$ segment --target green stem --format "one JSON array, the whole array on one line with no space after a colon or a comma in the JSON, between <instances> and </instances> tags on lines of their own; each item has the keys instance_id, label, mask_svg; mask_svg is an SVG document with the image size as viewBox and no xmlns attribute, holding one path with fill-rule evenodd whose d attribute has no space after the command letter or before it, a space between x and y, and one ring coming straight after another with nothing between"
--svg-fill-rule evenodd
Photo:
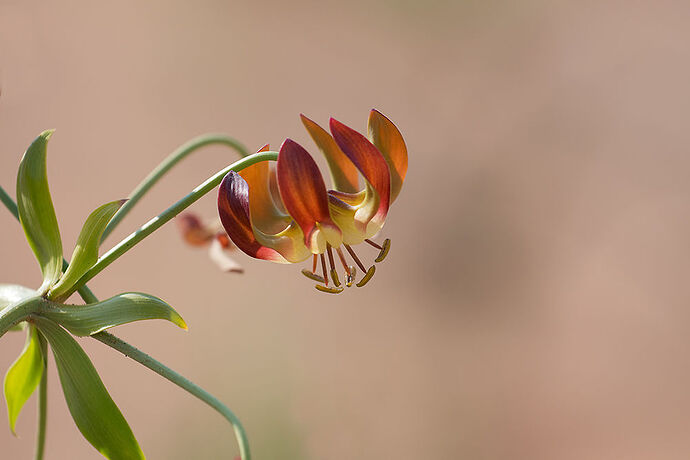
<instances>
[{"instance_id":1,"label":"green stem","mask_svg":"<svg viewBox=\"0 0 690 460\"><path fill-rule=\"evenodd\" d=\"M251 165L262 161L277 160L277 152L268 151L254 154L246 157L236 162L217 173L198 186L189 194L138 229L108 251L85 273L65 295L67 297L85 284L118 258L152 233L217 186L229 171L239 171Z\"/></svg>"},{"instance_id":2,"label":"green stem","mask_svg":"<svg viewBox=\"0 0 690 460\"><path fill-rule=\"evenodd\" d=\"M131 193L127 202L121 207L108 224L101 237L101 242L103 242L119 223L130 211L133 207L148 191L155 184L174 166L180 161L195 151L205 146L215 144L226 145L234 149L243 157L247 156L249 153L246 148L238 141L226 135L220 134L207 134L192 139L178 148L172 153L152 171L146 177Z\"/></svg>"},{"instance_id":3,"label":"green stem","mask_svg":"<svg viewBox=\"0 0 690 460\"><path fill-rule=\"evenodd\" d=\"M0 200L14 216L17 220L19 219L17 206L13 199L8 195L2 186L0 186Z\"/></svg>"},{"instance_id":4,"label":"green stem","mask_svg":"<svg viewBox=\"0 0 690 460\"><path fill-rule=\"evenodd\" d=\"M35 453L34 460L42 460L44 456L47 421L47 383L48 379L47 364L48 354L46 341L39 335L39 339L41 346L43 357L43 371L40 383L37 402L38 406L38 417L36 441Z\"/></svg>"},{"instance_id":5,"label":"green stem","mask_svg":"<svg viewBox=\"0 0 690 460\"><path fill-rule=\"evenodd\" d=\"M92 337L122 352L160 375L208 404L227 419L233 427L241 454L241 460L250 460L249 448L246 434L239 420L227 406L192 382L171 369L113 335L106 332L102 332ZM21 308L21 303L11 308L7 308L0 313L0 337L11 327L12 323L16 323L26 316L31 309L31 306ZM93 303L98 302L98 297L84 284L78 290L79 294L86 303ZM18 220L16 204L0 185L0 199L10 209ZM63 268L69 264L63 259Z\"/></svg>"},{"instance_id":6,"label":"green stem","mask_svg":"<svg viewBox=\"0 0 690 460\"><path fill-rule=\"evenodd\" d=\"M107 332L101 332L90 336L93 338L119 351L126 356L136 361L172 382L206 403L228 420L233 427L239 446L240 453L242 460L250 460L249 444L244 430L239 419L235 416L233 412L220 401L197 385L187 379L183 376L162 364L136 348Z\"/></svg>"}]
</instances>

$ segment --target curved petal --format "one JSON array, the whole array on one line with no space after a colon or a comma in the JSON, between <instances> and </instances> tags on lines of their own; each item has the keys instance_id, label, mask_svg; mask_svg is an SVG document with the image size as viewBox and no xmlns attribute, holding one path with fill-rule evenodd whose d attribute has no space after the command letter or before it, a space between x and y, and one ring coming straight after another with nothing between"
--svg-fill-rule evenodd
<instances>
[{"instance_id":1,"label":"curved petal","mask_svg":"<svg viewBox=\"0 0 690 460\"><path fill-rule=\"evenodd\" d=\"M328 203L328 197L323 179L315 162L306 150L291 139L286 139L282 145L279 153L276 170L279 190L285 208L303 231L305 244L314 254L325 252L327 242L336 247L342 243L342 233L338 227L331 218Z\"/></svg>"},{"instance_id":2,"label":"curved petal","mask_svg":"<svg viewBox=\"0 0 690 460\"><path fill-rule=\"evenodd\" d=\"M271 183L275 183L275 172L271 170L268 162L260 162L243 169L240 174L247 184L249 189L249 211L250 221L254 236L261 245L274 249L284 257L287 261L292 263L301 261L311 256L311 251L304 245L304 235L301 229L293 219L285 212L279 195L272 190Z\"/></svg>"},{"instance_id":3,"label":"curved petal","mask_svg":"<svg viewBox=\"0 0 690 460\"><path fill-rule=\"evenodd\" d=\"M302 114L301 115L301 120L312 138L327 160L335 189L342 192L355 193L359 191L359 175L357 169L347 156L343 153L334 140L331 135L320 126Z\"/></svg>"},{"instance_id":4,"label":"curved petal","mask_svg":"<svg viewBox=\"0 0 690 460\"><path fill-rule=\"evenodd\" d=\"M234 171L230 171L223 179L219 187L218 198L218 209L220 218L224 228L237 247L247 254L256 258L285 263L285 259L276 251L260 244L255 237L251 226L249 212L249 188L245 180Z\"/></svg>"},{"instance_id":5,"label":"curved petal","mask_svg":"<svg viewBox=\"0 0 690 460\"><path fill-rule=\"evenodd\" d=\"M401 134L395 125L386 117L375 109L370 112L368 123L368 134L371 141L378 149L384 157L389 167L391 179L391 195L390 202L394 202L400 191L407 172L408 162L407 148Z\"/></svg>"},{"instance_id":6,"label":"curved petal","mask_svg":"<svg viewBox=\"0 0 690 460\"><path fill-rule=\"evenodd\" d=\"M340 148L353 163L364 177L368 185L375 193L377 200L371 200L367 206L362 206L357 210L356 219L368 226L370 223L374 226L379 228L383 226L389 208L391 183L389 168L384 157L375 146L361 134L332 118L330 118L330 128L334 139Z\"/></svg>"}]
</instances>

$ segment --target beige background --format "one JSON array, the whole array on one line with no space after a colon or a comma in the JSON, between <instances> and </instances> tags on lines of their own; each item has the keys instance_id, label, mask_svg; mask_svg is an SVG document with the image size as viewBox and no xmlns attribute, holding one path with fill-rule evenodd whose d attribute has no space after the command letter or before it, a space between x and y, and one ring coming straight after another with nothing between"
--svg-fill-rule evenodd
<instances>
[{"instance_id":1,"label":"beige background","mask_svg":"<svg viewBox=\"0 0 690 460\"><path fill-rule=\"evenodd\" d=\"M290 136L313 149L298 119L300 111L324 123L329 115L362 129L369 109L375 106L392 118L404 133L410 152L410 175L384 229L394 248L369 287L335 297L317 293L295 266L279 266L242 257L245 276L218 274L202 252L183 246L173 225L167 225L96 278L91 287L102 297L133 289L161 296L177 308L191 326L188 334L160 321L121 327L115 332L175 368L225 400L245 422L256 459L491 459L684 459L690 457L690 324L689 99L690 63L688 2L574 1L349 1L49 2L1 0L0 5L0 184L13 191L20 154L42 129L58 128L50 144L49 177L67 255L87 214L102 202L124 197L159 160L188 138L211 130L231 133L252 148ZM174 386L93 340L81 341L151 459L228 458L236 444L221 418ZM185 162L146 197L105 246L109 246L236 157L230 151L214 147ZM99 459L72 424L51 363L48 459ZM0 211L0 281L39 285L39 270L16 222ZM32 458L35 406L32 400L19 421L20 440L0 426L1 458ZM11 333L0 343L0 366L4 371L21 349L23 336ZM215 215L212 195L194 207L206 217Z\"/></svg>"}]
</instances>

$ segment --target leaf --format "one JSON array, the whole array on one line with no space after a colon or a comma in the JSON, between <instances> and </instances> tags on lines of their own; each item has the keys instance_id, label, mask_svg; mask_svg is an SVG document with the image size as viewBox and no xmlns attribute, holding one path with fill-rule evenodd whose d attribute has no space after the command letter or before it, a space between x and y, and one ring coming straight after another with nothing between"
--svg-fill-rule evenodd
<instances>
[{"instance_id":1,"label":"leaf","mask_svg":"<svg viewBox=\"0 0 690 460\"><path fill-rule=\"evenodd\" d=\"M35 291L20 285L6 284L0 284L0 310L1 310L10 305L18 302L26 298L36 295Z\"/></svg>"},{"instance_id":2,"label":"leaf","mask_svg":"<svg viewBox=\"0 0 690 460\"><path fill-rule=\"evenodd\" d=\"M16 435L15 427L17 418L23 406L36 389L40 381L44 371L45 363L38 336L35 327L31 326L27 329L27 338L26 343L22 352L15 362L9 368L5 376L4 383L4 392L7 408L10 428L12 433Z\"/></svg>"},{"instance_id":3,"label":"leaf","mask_svg":"<svg viewBox=\"0 0 690 460\"><path fill-rule=\"evenodd\" d=\"M95 264L98 259L98 253L101 236L105 228L113 216L120 208L126 200L118 200L103 205L98 208L89 215L81 231L67 269L58 282L51 290L49 294L49 298L58 299L64 294Z\"/></svg>"},{"instance_id":4,"label":"leaf","mask_svg":"<svg viewBox=\"0 0 690 460\"><path fill-rule=\"evenodd\" d=\"M9 306L29 297L36 295L35 291L20 285L4 284L0 284L0 311ZM9 330L23 330L25 326L25 322L21 322Z\"/></svg>"},{"instance_id":5,"label":"leaf","mask_svg":"<svg viewBox=\"0 0 690 460\"><path fill-rule=\"evenodd\" d=\"M41 267L44 282L38 292L44 292L60 278L62 263L62 245L57 221L48 186L46 167L46 151L47 143L54 131L50 130L40 134L29 147L21 160L17 177L17 201L19 218L28 241Z\"/></svg>"},{"instance_id":6,"label":"leaf","mask_svg":"<svg viewBox=\"0 0 690 460\"><path fill-rule=\"evenodd\" d=\"M75 335L80 336L88 336L112 327L136 321L151 319L163 319L168 320L186 330L187 326L181 316L168 304L162 300L150 295L141 293L124 293L97 303L85 305L68 305L49 302L41 311L41 315L61 325Z\"/></svg>"},{"instance_id":7,"label":"leaf","mask_svg":"<svg viewBox=\"0 0 690 460\"><path fill-rule=\"evenodd\" d=\"M91 361L76 341L62 328L48 319L36 317L35 323L52 348L65 398L71 414L78 428L86 439L103 455L110 460L137 460L145 458L128 424L108 393Z\"/></svg>"}]
</instances>

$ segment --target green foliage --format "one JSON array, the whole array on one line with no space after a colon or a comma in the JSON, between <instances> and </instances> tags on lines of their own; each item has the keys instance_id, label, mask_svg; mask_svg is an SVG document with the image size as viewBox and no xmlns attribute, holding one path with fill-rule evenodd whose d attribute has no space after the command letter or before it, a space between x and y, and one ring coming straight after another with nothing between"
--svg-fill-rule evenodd
<instances>
[{"instance_id":1,"label":"green foliage","mask_svg":"<svg viewBox=\"0 0 690 460\"><path fill-rule=\"evenodd\" d=\"M58 299L64 294L80 279L83 274L95 264L98 258L98 252L101 236L107 225L113 216L120 208L126 200L119 200L104 204L91 213L85 222L78 238L69 266L57 284L51 290L49 294L49 298L54 299Z\"/></svg>"},{"instance_id":2,"label":"green foliage","mask_svg":"<svg viewBox=\"0 0 690 460\"><path fill-rule=\"evenodd\" d=\"M102 455L111 460L137 460L145 458L128 424L108 393L91 361L76 341L62 328L48 319L37 317L35 321L38 328L48 341L53 351L60 379L67 404L75 423L83 435Z\"/></svg>"},{"instance_id":3,"label":"green foliage","mask_svg":"<svg viewBox=\"0 0 690 460\"><path fill-rule=\"evenodd\" d=\"M15 427L17 418L23 406L36 389L43 375L44 369L44 359L37 332L34 326L30 326L27 330L27 338L26 343L22 352L15 362L9 368L4 381L4 393L6 401L10 428L12 433L16 435Z\"/></svg>"},{"instance_id":4,"label":"green foliage","mask_svg":"<svg viewBox=\"0 0 690 460\"><path fill-rule=\"evenodd\" d=\"M24 299L35 295L37 293L33 290L20 285L4 284L0 284L0 311L7 307ZM23 322L18 325L9 330L23 330L25 325Z\"/></svg>"},{"instance_id":5,"label":"green foliage","mask_svg":"<svg viewBox=\"0 0 690 460\"><path fill-rule=\"evenodd\" d=\"M103 301L87 305L69 305L47 302L40 314L61 325L75 335L80 336L92 335L112 327L136 321L151 319L162 319L170 321L183 329L187 329L186 324L180 315L168 304L162 300L150 295L141 293L124 293Z\"/></svg>"},{"instance_id":6,"label":"green foliage","mask_svg":"<svg viewBox=\"0 0 690 460\"><path fill-rule=\"evenodd\" d=\"M43 276L43 283L38 292L44 292L58 280L62 271L62 245L57 220L49 191L46 168L46 153L47 143L54 131L50 130L40 134L29 147L22 158L17 175L17 202L19 218L29 243L40 265Z\"/></svg>"}]
</instances>

